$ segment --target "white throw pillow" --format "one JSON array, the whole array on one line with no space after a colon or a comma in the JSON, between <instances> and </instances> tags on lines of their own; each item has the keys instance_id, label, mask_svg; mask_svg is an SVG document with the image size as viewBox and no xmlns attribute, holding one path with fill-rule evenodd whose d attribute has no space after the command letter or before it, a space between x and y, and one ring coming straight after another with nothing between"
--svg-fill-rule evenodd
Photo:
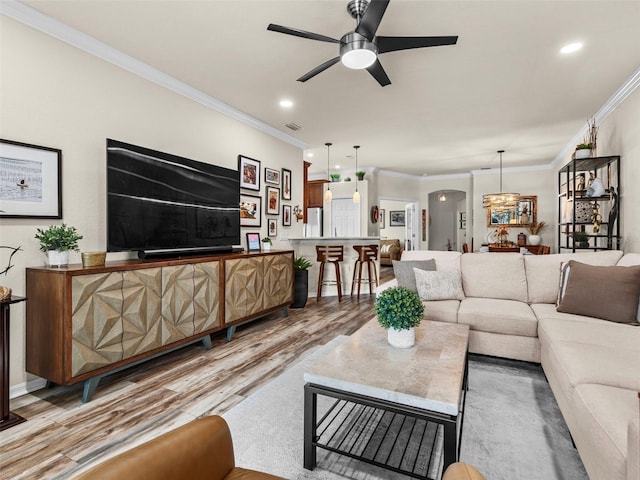
<instances>
[{"instance_id":1,"label":"white throw pillow","mask_svg":"<svg viewBox=\"0 0 640 480\"><path fill-rule=\"evenodd\" d=\"M381 253L389 253L389 251L391 246L390 244L386 244L381 247Z\"/></svg>"},{"instance_id":2,"label":"white throw pillow","mask_svg":"<svg viewBox=\"0 0 640 480\"><path fill-rule=\"evenodd\" d=\"M427 271L414 268L414 273L416 277L416 284L419 296L423 300L429 301L438 300L462 300L465 298L463 293L462 284L459 272L453 271Z\"/></svg>"}]
</instances>

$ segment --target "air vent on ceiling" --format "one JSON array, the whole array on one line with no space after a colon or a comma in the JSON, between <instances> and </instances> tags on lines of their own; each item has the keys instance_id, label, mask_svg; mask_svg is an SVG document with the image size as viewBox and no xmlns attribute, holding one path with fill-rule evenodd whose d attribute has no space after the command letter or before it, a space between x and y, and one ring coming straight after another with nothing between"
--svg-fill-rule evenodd
<instances>
[{"instance_id":1,"label":"air vent on ceiling","mask_svg":"<svg viewBox=\"0 0 640 480\"><path fill-rule=\"evenodd\" d=\"M292 122L285 124L286 127L294 131L297 131L301 129L302 127L293 122Z\"/></svg>"}]
</instances>

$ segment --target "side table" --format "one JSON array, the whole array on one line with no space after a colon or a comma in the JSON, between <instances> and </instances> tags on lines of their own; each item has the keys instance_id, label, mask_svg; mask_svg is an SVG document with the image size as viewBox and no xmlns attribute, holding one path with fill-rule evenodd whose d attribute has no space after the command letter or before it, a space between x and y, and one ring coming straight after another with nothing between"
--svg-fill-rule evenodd
<instances>
[{"instance_id":1,"label":"side table","mask_svg":"<svg viewBox=\"0 0 640 480\"><path fill-rule=\"evenodd\" d=\"M9 411L9 375L10 371L9 336L10 308L11 304L18 303L26 300L25 297L12 296L8 299L0 300L0 319L1 323L0 328L0 402L1 411L0 426L0 431L4 430L27 420L26 419Z\"/></svg>"}]
</instances>

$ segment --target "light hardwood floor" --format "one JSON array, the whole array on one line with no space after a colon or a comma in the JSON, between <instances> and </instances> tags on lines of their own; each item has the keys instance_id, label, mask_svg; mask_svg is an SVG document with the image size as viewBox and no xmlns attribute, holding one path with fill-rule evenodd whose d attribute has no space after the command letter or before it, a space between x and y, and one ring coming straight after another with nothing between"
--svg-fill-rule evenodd
<instances>
[{"instance_id":1,"label":"light hardwood floor","mask_svg":"<svg viewBox=\"0 0 640 480\"><path fill-rule=\"evenodd\" d=\"M374 295L361 295L360 302L347 295L339 303L336 297L324 297L317 303L315 298L310 298L305 309L289 309L289 316L284 318L278 313L238 328L234 339L227 343L223 331L212 337L213 348L209 351L197 343L102 379L92 402L81 403L81 386L59 387L38 391L11 401L11 410L29 421L0 433L0 479L29 479L70 478L91 465L198 417L222 413L231 408L285 369L311 348L324 344L338 335L349 335L373 317ZM381 283L393 277L392 269L382 267Z\"/></svg>"}]
</instances>

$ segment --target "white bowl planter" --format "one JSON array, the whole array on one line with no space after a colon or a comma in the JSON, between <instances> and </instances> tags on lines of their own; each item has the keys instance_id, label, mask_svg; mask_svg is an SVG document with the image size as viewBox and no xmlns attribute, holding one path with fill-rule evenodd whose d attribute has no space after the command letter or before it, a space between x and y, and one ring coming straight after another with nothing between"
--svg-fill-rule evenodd
<instances>
[{"instance_id":1,"label":"white bowl planter","mask_svg":"<svg viewBox=\"0 0 640 480\"><path fill-rule=\"evenodd\" d=\"M69 251L64 251L50 250L46 253L48 253L48 262L50 267L58 267L67 266L69 263Z\"/></svg>"},{"instance_id":2,"label":"white bowl planter","mask_svg":"<svg viewBox=\"0 0 640 480\"><path fill-rule=\"evenodd\" d=\"M408 329L398 330L392 327L388 328L388 343L392 346L398 348L410 348L414 346L415 342L415 329L416 328L412 327Z\"/></svg>"},{"instance_id":3,"label":"white bowl planter","mask_svg":"<svg viewBox=\"0 0 640 480\"><path fill-rule=\"evenodd\" d=\"M540 235L529 235L528 240L529 245L536 246L540 244L541 240L541 239Z\"/></svg>"},{"instance_id":4,"label":"white bowl planter","mask_svg":"<svg viewBox=\"0 0 640 480\"><path fill-rule=\"evenodd\" d=\"M591 149L580 149L575 151L575 157L576 159L580 159L589 158L591 155Z\"/></svg>"}]
</instances>

